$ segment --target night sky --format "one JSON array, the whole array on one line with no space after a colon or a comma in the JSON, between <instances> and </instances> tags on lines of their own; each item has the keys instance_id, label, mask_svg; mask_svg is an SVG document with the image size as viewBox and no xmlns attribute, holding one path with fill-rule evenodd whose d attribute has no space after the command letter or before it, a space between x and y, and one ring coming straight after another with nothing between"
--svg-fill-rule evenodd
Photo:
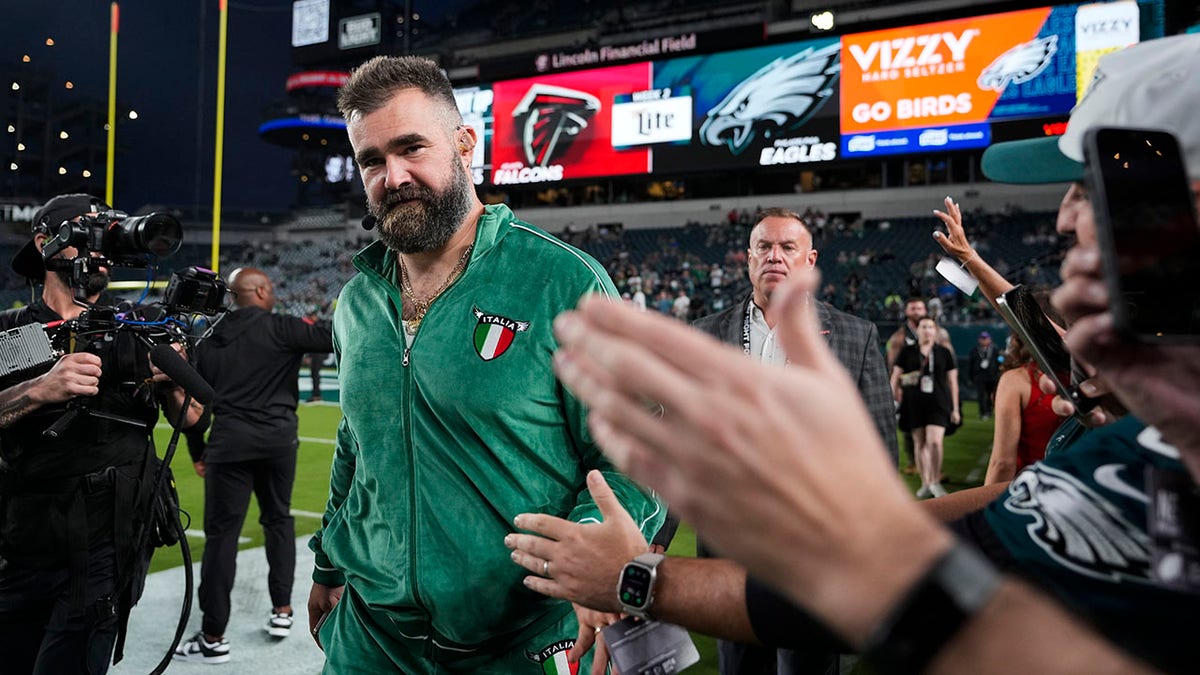
<instances>
[{"instance_id":1,"label":"night sky","mask_svg":"<svg viewBox=\"0 0 1200 675\"><path fill-rule=\"evenodd\" d=\"M132 213L146 204L210 208L212 201L218 19L217 0L123 0L120 4L117 99L121 105L137 110L140 119L118 121L114 206ZM294 179L289 174L292 152L261 141L256 133L263 107L285 97L285 79L293 70L290 57L291 0L237 0L229 5L223 195L225 210L276 210L288 208L296 194ZM75 90L57 89L62 97L85 96L107 102L110 4L101 0L4 0L0 34L0 57L9 69L28 53L36 70L53 72L57 82L74 81ZM55 39L55 46L45 46L47 36ZM94 192L103 196L103 180Z\"/></svg>"}]
</instances>

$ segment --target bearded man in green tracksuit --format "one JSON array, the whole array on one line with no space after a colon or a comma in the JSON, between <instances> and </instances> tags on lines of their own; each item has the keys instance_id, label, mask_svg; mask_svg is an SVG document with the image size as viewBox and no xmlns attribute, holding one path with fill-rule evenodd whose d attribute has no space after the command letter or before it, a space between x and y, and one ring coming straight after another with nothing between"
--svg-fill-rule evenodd
<instances>
[{"instance_id":1,"label":"bearded man in green tracksuit","mask_svg":"<svg viewBox=\"0 0 1200 675\"><path fill-rule=\"evenodd\" d=\"M649 540L665 515L658 502L612 468L591 441L583 408L552 375L552 319L587 293L617 294L611 281L596 260L516 218L507 207L481 205L468 174L477 132L462 123L449 82L433 62L413 57L376 57L358 68L338 96L380 239L353 258L359 273L343 288L334 317L334 345L338 355L343 409L323 526L310 543L317 557L309 606L312 633L326 651L326 673L575 672L564 656L581 629L570 604L536 594L522 585L523 570L512 563L503 542L519 512L543 512L585 523L601 519L584 483L589 469L600 469Z\"/></svg>"}]
</instances>

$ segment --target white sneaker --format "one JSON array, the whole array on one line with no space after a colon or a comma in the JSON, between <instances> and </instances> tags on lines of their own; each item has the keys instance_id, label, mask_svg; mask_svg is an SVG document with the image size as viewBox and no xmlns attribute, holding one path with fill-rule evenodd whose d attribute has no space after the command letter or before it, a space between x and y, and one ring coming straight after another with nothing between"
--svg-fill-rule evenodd
<instances>
[{"instance_id":1,"label":"white sneaker","mask_svg":"<svg viewBox=\"0 0 1200 675\"><path fill-rule=\"evenodd\" d=\"M266 627L268 634L273 637L284 638L289 636L293 623L292 613L277 612L272 611Z\"/></svg>"},{"instance_id":2,"label":"white sneaker","mask_svg":"<svg viewBox=\"0 0 1200 675\"><path fill-rule=\"evenodd\" d=\"M921 499L927 498L932 495L931 488L927 485L923 485L916 493L916 498Z\"/></svg>"},{"instance_id":3,"label":"white sneaker","mask_svg":"<svg viewBox=\"0 0 1200 675\"><path fill-rule=\"evenodd\" d=\"M939 497L946 496L948 493L940 483L934 483L929 486L929 490L933 497Z\"/></svg>"},{"instance_id":4,"label":"white sneaker","mask_svg":"<svg viewBox=\"0 0 1200 675\"><path fill-rule=\"evenodd\" d=\"M206 640L202 630L178 646L172 656L175 660L209 664L219 664L228 662L230 658L229 642L223 637L216 642L211 643Z\"/></svg>"}]
</instances>

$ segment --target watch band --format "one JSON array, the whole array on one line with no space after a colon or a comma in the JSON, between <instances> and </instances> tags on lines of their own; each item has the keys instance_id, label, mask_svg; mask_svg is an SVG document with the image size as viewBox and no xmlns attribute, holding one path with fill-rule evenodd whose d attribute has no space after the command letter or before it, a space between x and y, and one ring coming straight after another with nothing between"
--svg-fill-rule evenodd
<instances>
[{"instance_id":1,"label":"watch band","mask_svg":"<svg viewBox=\"0 0 1200 675\"><path fill-rule=\"evenodd\" d=\"M990 562L968 545L957 542L952 548L940 557L871 633L864 646L863 655L880 673L891 674L923 672L935 656L970 619L985 606L1000 585L1000 575Z\"/></svg>"}]
</instances>

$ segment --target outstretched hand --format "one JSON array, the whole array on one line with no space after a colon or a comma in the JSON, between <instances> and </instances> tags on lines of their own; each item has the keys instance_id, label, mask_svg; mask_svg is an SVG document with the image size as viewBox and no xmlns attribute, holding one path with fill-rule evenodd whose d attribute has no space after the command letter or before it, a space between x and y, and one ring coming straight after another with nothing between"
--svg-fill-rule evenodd
<instances>
[{"instance_id":1,"label":"outstretched hand","mask_svg":"<svg viewBox=\"0 0 1200 675\"><path fill-rule=\"evenodd\" d=\"M810 295L819 275L807 271L777 288L771 302L782 309L778 333L792 366L778 369L746 360L740 352L677 322L597 298L584 298L576 312L563 313L554 324L562 347L555 355L556 373L590 408L589 425L598 443L621 470L653 488L721 552L746 564L751 572L780 588L851 639L861 638L895 597L950 540L912 501L893 469L855 384L822 339ZM863 554L865 550L890 550L888 541L906 553L901 559ZM660 402L667 412L659 418L643 404L646 400ZM880 584L863 584L863 579L883 578Z\"/></svg>"},{"instance_id":2,"label":"outstretched hand","mask_svg":"<svg viewBox=\"0 0 1200 675\"><path fill-rule=\"evenodd\" d=\"M647 551L647 543L638 526L620 503L600 471L592 469L587 476L588 488L603 518L602 523L576 523L545 514L520 514L513 520L516 527L532 534L510 534L505 537L505 545L512 549L512 560L533 574L524 579L525 586L547 596L565 599L602 612L620 612L616 589L622 567L633 558ZM547 570L550 576L541 576Z\"/></svg>"},{"instance_id":3,"label":"outstretched hand","mask_svg":"<svg viewBox=\"0 0 1200 675\"><path fill-rule=\"evenodd\" d=\"M966 263L973 252L962 225L962 215L960 207L950 196L945 198L946 212L934 209L933 213L946 225L946 233L935 231L933 237L946 253L956 259L961 263Z\"/></svg>"}]
</instances>

